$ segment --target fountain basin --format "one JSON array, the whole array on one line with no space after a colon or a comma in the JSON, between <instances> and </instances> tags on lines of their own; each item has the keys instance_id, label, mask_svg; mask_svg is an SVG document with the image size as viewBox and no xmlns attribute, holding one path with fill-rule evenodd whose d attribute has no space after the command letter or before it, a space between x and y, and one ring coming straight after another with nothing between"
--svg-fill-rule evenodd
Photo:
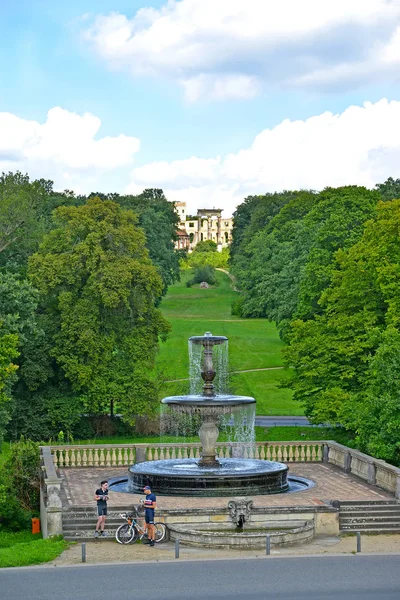
<instances>
[{"instance_id":1,"label":"fountain basin","mask_svg":"<svg viewBox=\"0 0 400 600\"><path fill-rule=\"evenodd\" d=\"M215 467L202 466L197 459L183 459L150 461L136 464L128 469L128 491L141 494L145 485L150 485L154 493L162 495L175 496L217 496L260 495L280 493L289 491L288 472L288 466L282 463L255 459L223 458L218 460L219 465Z\"/></svg>"},{"instance_id":2,"label":"fountain basin","mask_svg":"<svg viewBox=\"0 0 400 600\"><path fill-rule=\"evenodd\" d=\"M240 549L247 550L265 548L266 534L270 535L271 546L288 546L312 541L314 534L314 520L308 521L296 521L271 524L262 526L255 526L252 522L246 523L240 532L233 523L190 523L185 524L173 523L168 525L169 534L171 540L179 539L184 545L218 548Z\"/></svg>"}]
</instances>

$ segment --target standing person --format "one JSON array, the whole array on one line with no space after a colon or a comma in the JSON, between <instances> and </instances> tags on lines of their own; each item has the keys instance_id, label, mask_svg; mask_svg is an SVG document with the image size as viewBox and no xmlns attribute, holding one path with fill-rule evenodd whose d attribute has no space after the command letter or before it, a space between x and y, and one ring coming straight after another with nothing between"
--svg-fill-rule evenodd
<instances>
[{"instance_id":1,"label":"standing person","mask_svg":"<svg viewBox=\"0 0 400 600\"><path fill-rule=\"evenodd\" d=\"M98 518L95 531L95 537L106 537L106 533L104 530L107 513L107 503L109 498L108 481L102 480L100 488L96 490L94 498L97 500L97 506Z\"/></svg>"},{"instance_id":2,"label":"standing person","mask_svg":"<svg viewBox=\"0 0 400 600\"><path fill-rule=\"evenodd\" d=\"M155 533L154 520L156 504L156 497L154 493L152 493L150 486L144 486L144 493L146 494L146 498L144 502L145 510L145 518L146 528L148 535L148 542L147 542L150 546L154 546Z\"/></svg>"}]
</instances>

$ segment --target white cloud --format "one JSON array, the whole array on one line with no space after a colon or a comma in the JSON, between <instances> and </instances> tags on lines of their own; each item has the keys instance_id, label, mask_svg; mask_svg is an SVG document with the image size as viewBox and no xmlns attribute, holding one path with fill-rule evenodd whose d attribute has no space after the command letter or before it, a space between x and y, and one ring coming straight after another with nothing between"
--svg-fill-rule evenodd
<instances>
[{"instance_id":1,"label":"white cloud","mask_svg":"<svg viewBox=\"0 0 400 600\"><path fill-rule=\"evenodd\" d=\"M277 191L284 189L321 189L325 187L355 184L371 187L391 176L398 177L400 161L400 102L383 99L375 104L367 102L361 107L352 105L339 115L326 112L303 121L285 120L272 129L267 129L258 134L250 147L225 156L206 159L192 157L185 160L151 163L133 170L131 182L126 191L136 193L147 187L162 187L170 200L186 201L190 212L200 207L217 207L225 209L226 215L230 214L246 195Z\"/></svg>"},{"instance_id":2,"label":"white cloud","mask_svg":"<svg viewBox=\"0 0 400 600\"><path fill-rule=\"evenodd\" d=\"M136 76L169 77L183 87L187 100L192 102L204 97L215 100L253 97L263 85L274 86L324 88L337 85L349 87L362 81L370 83L377 79L397 77L400 60L400 0L169 0L158 10L150 8L141 9L131 19L119 13L97 16L84 34L98 55L116 69L124 69Z\"/></svg>"},{"instance_id":3,"label":"white cloud","mask_svg":"<svg viewBox=\"0 0 400 600\"><path fill-rule=\"evenodd\" d=\"M59 188L74 187L79 191L92 191L96 178L105 171L111 172L120 167L130 167L133 163L134 155L139 151L140 141L136 138L122 135L95 139L101 125L101 119L87 112L82 116L54 106L48 113L46 122L41 124L18 117L10 113L0 113L0 171L17 170L27 171L31 177L42 177L54 179Z\"/></svg>"}]
</instances>

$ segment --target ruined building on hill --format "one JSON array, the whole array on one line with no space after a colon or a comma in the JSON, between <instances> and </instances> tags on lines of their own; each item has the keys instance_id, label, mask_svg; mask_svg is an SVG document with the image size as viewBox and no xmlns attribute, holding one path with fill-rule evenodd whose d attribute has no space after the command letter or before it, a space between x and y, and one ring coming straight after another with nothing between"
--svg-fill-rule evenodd
<instances>
[{"instance_id":1,"label":"ruined building on hill","mask_svg":"<svg viewBox=\"0 0 400 600\"><path fill-rule=\"evenodd\" d=\"M187 248L190 252L200 241L211 240L215 242L220 250L230 244L232 237L233 218L226 218L221 216L222 209L198 209L196 216L187 215L186 206L186 202L175 202L175 208L180 220L177 233L178 239L175 245L177 249L182 249Z\"/></svg>"}]
</instances>

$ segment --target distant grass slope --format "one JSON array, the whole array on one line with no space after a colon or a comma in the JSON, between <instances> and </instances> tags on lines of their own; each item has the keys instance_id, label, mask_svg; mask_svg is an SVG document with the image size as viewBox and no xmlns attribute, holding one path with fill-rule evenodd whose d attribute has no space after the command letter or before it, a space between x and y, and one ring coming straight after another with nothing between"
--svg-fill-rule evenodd
<instances>
[{"instance_id":1,"label":"distant grass slope","mask_svg":"<svg viewBox=\"0 0 400 600\"><path fill-rule=\"evenodd\" d=\"M282 366L281 352L282 344L274 324L264 319L242 319L231 315L231 305L237 294L231 287L231 281L227 275L217 271L217 286L203 290L196 286L188 289L185 284L191 276L190 271L183 274L180 282L170 287L167 295L161 305L161 310L172 326L172 331L167 342L162 344L157 361L157 370L162 373L167 380L187 379L189 366L188 355L188 338L193 335L203 335L207 330L216 335L226 335L229 339L229 367L231 372ZM292 394L290 390L278 388L279 383L288 377L288 372L281 370L234 374L230 378L235 393L254 396L257 401L257 413L275 415L303 415L302 407L292 400ZM164 384L161 395L186 393L188 389L188 381Z\"/></svg>"}]
</instances>

